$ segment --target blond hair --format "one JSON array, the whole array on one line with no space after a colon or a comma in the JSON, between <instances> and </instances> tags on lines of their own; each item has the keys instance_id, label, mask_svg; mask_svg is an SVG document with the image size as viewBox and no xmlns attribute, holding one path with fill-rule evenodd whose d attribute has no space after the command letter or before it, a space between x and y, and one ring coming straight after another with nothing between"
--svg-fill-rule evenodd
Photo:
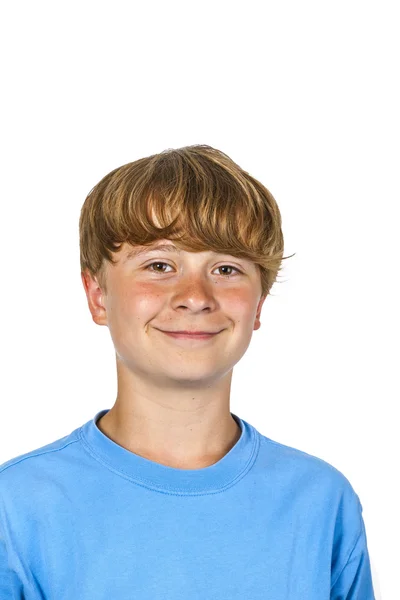
<instances>
[{"instance_id":1,"label":"blond hair","mask_svg":"<svg viewBox=\"0 0 400 600\"><path fill-rule=\"evenodd\" d=\"M112 253L118 252L123 243L145 246L159 239L176 240L182 249L188 251L212 251L249 259L258 265L261 278L262 296L267 295L278 276L283 258L284 241L281 226L281 215L275 199L265 186L240 167L224 153L207 145L194 145L175 149L170 149L132 162L115 169L105 176L88 194L81 209L79 224L80 258L81 272L87 271L98 280L100 286L107 294L107 286L104 268L106 261L115 264Z\"/></svg>"}]
</instances>

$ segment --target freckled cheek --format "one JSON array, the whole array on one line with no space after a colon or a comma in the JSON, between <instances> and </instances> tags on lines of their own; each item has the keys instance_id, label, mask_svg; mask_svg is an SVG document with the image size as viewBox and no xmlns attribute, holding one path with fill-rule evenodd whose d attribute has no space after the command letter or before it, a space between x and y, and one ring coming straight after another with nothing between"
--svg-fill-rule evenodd
<instances>
[{"instance_id":1,"label":"freckled cheek","mask_svg":"<svg viewBox=\"0 0 400 600\"><path fill-rule=\"evenodd\" d=\"M237 290L230 293L223 298L221 298L221 306L231 313L233 317L237 317L238 321L252 314L255 310L256 304L254 301L253 295L245 290Z\"/></svg>"},{"instance_id":2,"label":"freckled cheek","mask_svg":"<svg viewBox=\"0 0 400 600\"><path fill-rule=\"evenodd\" d=\"M153 316L162 305L162 295L154 291L155 290L150 291L147 289L137 289L126 291L121 298L120 312L123 316L124 320L129 319L130 320L134 319L138 321L145 321Z\"/></svg>"}]
</instances>

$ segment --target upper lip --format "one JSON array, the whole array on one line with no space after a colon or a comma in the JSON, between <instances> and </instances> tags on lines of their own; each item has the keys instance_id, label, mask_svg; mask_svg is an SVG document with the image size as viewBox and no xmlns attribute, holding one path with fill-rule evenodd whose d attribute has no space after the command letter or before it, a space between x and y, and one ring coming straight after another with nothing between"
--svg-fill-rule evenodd
<instances>
[{"instance_id":1,"label":"upper lip","mask_svg":"<svg viewBox=\"0 0 400 600\"><path fill-rule=\"evenodd\" d=\"M190 331L186 330L182 331L174 331L160 330L162 331L170 333L184 334L191 335L212 334L216 334L223 330L220 330L215 332L211 331Z\"/></svg>"}]
</instances>

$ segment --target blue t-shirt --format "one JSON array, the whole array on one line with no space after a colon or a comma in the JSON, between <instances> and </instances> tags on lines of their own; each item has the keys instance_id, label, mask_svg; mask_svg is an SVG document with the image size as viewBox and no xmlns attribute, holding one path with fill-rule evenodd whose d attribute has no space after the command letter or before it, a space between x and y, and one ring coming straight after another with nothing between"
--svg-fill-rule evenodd
<instances>
[{"instance_id":1,"label":"blue t-shirt","mask_svg":"<svg viewBox=\"0 0 400 600\"><path fill-rule=\"evenodd\" d=\"M169 467L142 457L118 445L100 431L95 422L110 409L97 412L94 418L61 439L10 460L0 466L0 600L375 600L361 503L347 478L338 470L323 460L265 437L246 421L231 413L241 428L241 437L224 457L209 467L190 470Z\"/></svg>"}]
</instances>

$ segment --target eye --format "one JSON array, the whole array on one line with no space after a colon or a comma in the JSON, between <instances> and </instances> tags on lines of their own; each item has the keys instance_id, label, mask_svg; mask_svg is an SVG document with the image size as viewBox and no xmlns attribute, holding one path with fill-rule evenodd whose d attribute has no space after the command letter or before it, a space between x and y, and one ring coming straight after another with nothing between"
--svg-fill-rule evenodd
<instances>
[{"instance_id":1,"label":"eye","mask_svg":"<svg viewBox=\"0 0 400 600\"><path fill-rule=\"evenodd\" d=\"M242 272L237 268L230 265L223 265L219 267L216 268L219 269L224 269L229 268L227 269L232 269L237 272L240 273ZM225 275L229 277L232 274L227 274Z\"/></svg>"},{"instance_id":2,"label":"eye","mask_svg":"<svg viewBox=\"0 0 400 600\"><path fill-rule=\"evenodd\" d=\"M158 270L154 271L154 269L149 269L154 265L162 265L171 266L166 263L157 261L150 264L145 267L145 270L150 270L154 272L159 272Z\"/></svg>"},{"instance_id":3,"label":"eye","mask_svg":"<svg viewBox=\"0 0 400 600\"><path fill-rule=\"evenodd\" d=\"M166 271L161 271L152 269L153 265L157 265L172 266L167 263L158 261L150 264L145 267L145 270L149 270L154 272L157 273L163 273ZM237 268L233 266L229 265L223 265L216 268L219 269L227 269L225 268L232 269L240 274L242 272ZM229 274L225 274L225 277L230 277L232 273L227 273Z\"/></svg>"}]
</instances>

